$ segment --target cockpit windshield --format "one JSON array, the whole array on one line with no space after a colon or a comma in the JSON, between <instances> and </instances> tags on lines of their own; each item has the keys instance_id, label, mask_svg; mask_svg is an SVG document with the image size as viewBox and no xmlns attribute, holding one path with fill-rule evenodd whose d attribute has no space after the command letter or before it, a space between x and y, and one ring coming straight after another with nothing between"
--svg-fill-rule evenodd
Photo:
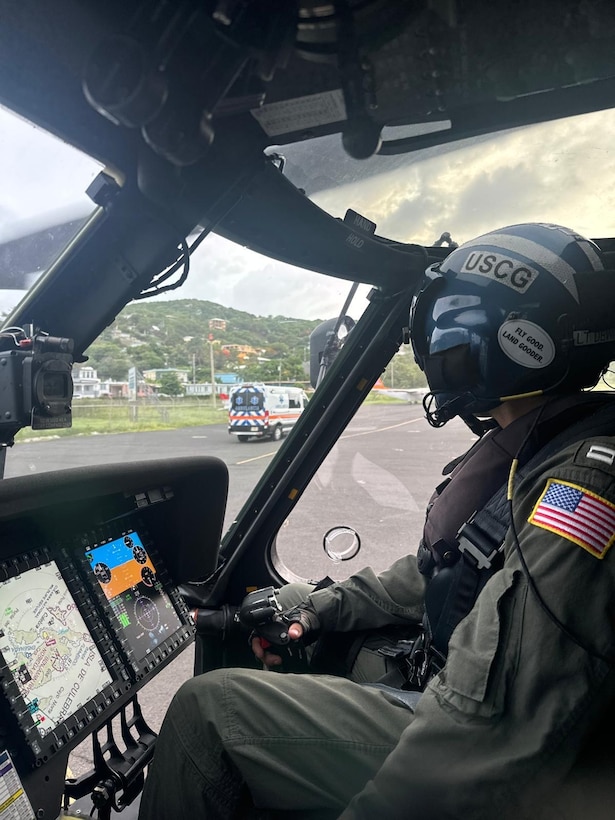
<instances>
[{"instance_id":1,"label":"cockpit windshield","mask_svg":"<svg viewBox=\"0 0 615 820\"><path fill-rule=\"evenodd\" d=\"M527 126L398 155L372 157L369 161L352 159L344 151L338 134L270 149L285 159L283 173L298 187L303 189L319 206L334 216L341 216L350 207L377 224L377 234L395 241L431 244L446 231L459 243L497 226L533 220L573 225L580 232L593 237L610 235L612 207L615 197L611 182L615 159L611 137L615 123L614 109Z\"/></svg>"},{"instance_id":2,"label":"cockpit windshield","mask_svg":"<svg viewBox=\"0 0 615 820\"><path fill-rule=\"evenodd\" d=\"M211 232L192 255L189 275L181 287L157 297L130 302L85 352L87 359L74 365L73 427L65 430L22 430L7 460L5 475L12 476L92 463L155 457L168 446L175 455L194 451L217 452L213 430L221 430L225 449L238 441L225 435L229 411L238 384L255 383L296 386L311 391L309 337L320 322L340 316L352 282L271 259ZM273 145L266 151L280 171L318 206L341 220L351 208L376 235L391 243L458 243L500 225L533 220L569 225L591 237L613 235L615 151L609 137L615 125L615 111L608 110L525 127L410 153L355 161L344 153L338 134L286 145ZM96 206L85 191L102 169L100 163L5 109L0 109L2 185L0 189L0 309L5 316L72 240ZM226 515L229 526L279 446L273 443L257 455L224 450L222 457L243 473ZM387 389L388 400L414 401L426 382L404 346L383 375L378 387ZM367 306L370 286L361 284L350 305L349 315L355 323ZM149 436L158 435L154 447Z\"/></svg>"}]
</instances>

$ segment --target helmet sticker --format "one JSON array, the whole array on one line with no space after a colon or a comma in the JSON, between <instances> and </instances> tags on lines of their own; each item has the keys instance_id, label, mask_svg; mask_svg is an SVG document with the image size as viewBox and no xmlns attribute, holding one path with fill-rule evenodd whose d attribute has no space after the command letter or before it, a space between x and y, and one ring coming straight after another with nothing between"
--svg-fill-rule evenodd
<instances>
[{"instance_id":1,"label":"helmet sticker","mask_svg":"<svg viewBox=\"0 0 615 820\"><path fill-rule=\"evenodd\" d=\"M539 274L537 270L526 263L495 252L471 251L460 269L460 273L469 273L483 275L495 280L521 293L525 292Z\"/></svg>"},{"instance_id":2,"label":"helmet sticker","mask_svg":"<svg viewBox=\"0 0 615 820\"><path fill-rule=\"evenodd\" d=\"M551 364L555 356L555 344L547 332L535 323L522 319L520 320L507 320L500 327L498 331L498 343L505 355L513 361L527 368L536 369L543 368Z\"/></svg>"}]
</instances>

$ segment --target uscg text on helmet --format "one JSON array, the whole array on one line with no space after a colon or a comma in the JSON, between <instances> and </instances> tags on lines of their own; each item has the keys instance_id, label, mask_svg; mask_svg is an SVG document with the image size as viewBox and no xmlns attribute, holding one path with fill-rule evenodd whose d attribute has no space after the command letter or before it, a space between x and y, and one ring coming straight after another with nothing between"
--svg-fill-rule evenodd
<instances>
[{"instance_id":1,"label":"uscg text on helmet","mask_svg":"<svg viewBox=\"0 0 615 820\"><path fill-rule=\"evenodd\" d=\"M511 258L494 252L471 251L460 269L460 273L470 273L489 277L521 293L526 291L538 275L538 271Z\"/></svg>"}]
</instances>

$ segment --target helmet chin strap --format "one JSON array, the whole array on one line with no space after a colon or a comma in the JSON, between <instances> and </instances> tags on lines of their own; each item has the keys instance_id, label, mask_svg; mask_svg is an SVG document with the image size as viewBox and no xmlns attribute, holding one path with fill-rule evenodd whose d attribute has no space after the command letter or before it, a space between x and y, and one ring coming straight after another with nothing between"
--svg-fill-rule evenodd
<instances>
[{"instance_id":1,"label":"helmet chin strap","mask_svg":"<svg viewBox=\"0 0 615 820\"><path fill-rule=\"evenodd\" d=\"M449 398L438 407L436 403L438 395L452 395L443 391L430 391L423 397L423 406L428 423L435 428L441 427L456 416L460 417L464 422L475 434L480 435L495 426L496 422L480 420L467 408L474 404L485 407L478 413L487 413L492 409L505 402L526 398L536 397L554 393L565 384L570 372L567 366L565 372L554 385L538 390L498 397L487 397L479 398L469 391Z\"/></svg>"},{"instance_id":2,"label":"helmet chin strap","mask_svg":"<svg viewBox=\"0 0 615 820\"><path fill-rule=\"evenodd\" d=\"M466 393L453 397L442 403L439 407L436 405L437 393L429 392L423 397L423 406L428 423L435 428L440 428L457 415L475 435L482 436L485 432L499 425L493 418L480 418L465 409L469 404L479 402L472 393ZM550 391L537 390L508 396L482 399L480 403L488 403L490 406L482 411L486 414L492 409L505 402L527 398L539 397Z\"/></svg>"},{"instance_id":3,"label":"helmet chin strap","mask_svg":"<svg viewBox=\"0 0 615 820\"><path fill-rule=\"evenodd\" d=\"M470 429L477 435L481 435L489 429L496 426L494 420L480 420L471 413L465 412L465 408L469 400L475 403L476 399L472 394L468 393L452 397L439 406L436 405L437 393L432 391L426 394L423 399L423 407L428 423L435 428L439 428L458 415ZM496 401L493 406L500 402Z\"/></svg>"},{"instance_id":4,"label":"helmet chin strap","mask_svg":"<svg viewBox=\"0 0 615 820\"><path fill-rule=\"evenodd\" d=\"M483 418L479 418L471 414L459 414L459 417L473 433L479 437L481 437L488 431L497 427L497 423L492 417Z\"/></svg>"},{"instance_id":5,"label":"helmet chin strap","mask_svg":"<svg viewBox=\"0 0 615 820\"><path fill-rule=\"evenodd\" d=\"M530 398L542 396L559 386L560 382L551 389L530 391L529 392L507 396L500 397L499 401L502 403L509 401L525 398Z\"/></svg>"},{"instance_id":6,"label":"helmet chin strap","mask_svg":"<svg viewBox=\"0 0 615 820\"><path fill-rule=\"evenodd\" d=\"M431 427L438 428L443 426L457 414L451 413L447 412L458 402L457 397L446 402L439 407L436 404L436 392L427 392L423 398L422 403L426 418Z\"/></svg>"}]
</instances>

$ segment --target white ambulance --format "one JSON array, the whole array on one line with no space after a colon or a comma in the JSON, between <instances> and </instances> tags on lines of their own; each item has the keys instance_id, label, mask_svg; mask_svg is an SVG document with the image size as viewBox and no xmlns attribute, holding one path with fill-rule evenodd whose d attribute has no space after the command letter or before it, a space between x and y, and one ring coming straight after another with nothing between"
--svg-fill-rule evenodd
<instances>
[{"instance_id":1,"label":"white ambulance","mask_svg":"<svg viewBox=\"0 0 615 820\"><path fill-rule=\"evenodd\" d=\"M268 385L261 383L245 383L232 389L230 396L228 433L236 436L241 443L251 438L268 438L277 441L294 426L308 402L308 397L302 388Z\"/></svg>"}]
</instances>

